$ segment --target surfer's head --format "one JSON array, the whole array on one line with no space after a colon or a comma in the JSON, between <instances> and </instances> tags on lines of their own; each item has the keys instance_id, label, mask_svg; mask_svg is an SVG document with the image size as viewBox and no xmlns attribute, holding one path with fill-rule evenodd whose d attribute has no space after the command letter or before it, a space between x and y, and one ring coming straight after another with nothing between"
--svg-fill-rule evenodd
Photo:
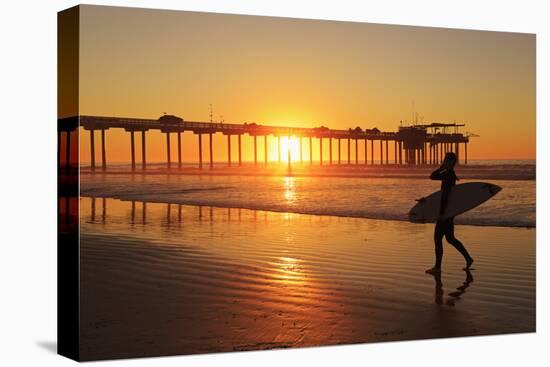
<instances>
[{"instance_id":1,"label":"surfer's head","mask_svg":"<svg viewBox=\"0 0 550 367\"><path fill-rule=\"evenodd\" d=\"M457 157L455 153L453 152L450 152L446 153L443 163L444 166L451 168L453 168L457 162Z\"/></svg>"}]
</instances>

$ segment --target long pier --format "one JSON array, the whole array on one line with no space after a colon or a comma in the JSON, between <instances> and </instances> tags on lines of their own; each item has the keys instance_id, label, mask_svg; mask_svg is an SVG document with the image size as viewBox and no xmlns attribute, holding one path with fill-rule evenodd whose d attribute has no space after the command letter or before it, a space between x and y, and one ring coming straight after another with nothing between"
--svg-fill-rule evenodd
<instances>
[{"instance_id":1,"label":"long pier","mask_svg":"<svg viewBox=\"0 0 550 367\"><path fill-rule=\"evenodd\" d=\"M89 131L91 156L90 165L92 170L96 170L95 131L101 131L101 167L104 171L107 166L106 132L110 129L124 129L130 136L130 158L132 170L137 170L137 162L135 153L136 133L141 137L141 170L147 169L146 148L146 133L151 130L158 130L166 135L166 166L169 170L174 167L170 144L170 134L177 134L177 167L182 168L182 143L181 134L189 131L196 135L198 140L198 168L203 169L203 135L208 135L209 147L209 157L208 164L210 169L214 168L213 151L213 134L222 134L227 136L227 167L235 163L242 166L242 142L244 134L252 137L254 144L254 165L258 166L259 162L257 138L264 138L263 164L268 165L268 136L277 137L278 162L281 163L281 137L299 138L300 163L313 165L313 139L319 140L319 156L318 165L340 165L355 166L374 165L385 166L392 165L397 166L439 165L442 161L445 153L450 152L457 154L460 163L467 164L469 135L458 132L458 128L465 125L453 123L435 123L400 127L394 132L386 132L376 129L331 129L326 127L308 128L262 125L255 123L229 123L186 121L176 116L166 115L156 120L152 119L82 115L58 119L58 149L61 149L61 142L64 136L66 149L64 166L60 158L60 151L58 151L58 166L70 169L70 132L82 127L85 131ZM231 154L231 136L237 136L238 152L238 161L234 163ZM309 139L309 162L303 162L303 139ZM329 154L328 161L323 161L323 142L328 140ZM347 157L342 158L341 140L347 141ZM337 142L337 162L333 155L333 142ZM375 162L375 144L379 150L379 161ZM290 150L287 151L287 165L291 165ZM354 157L350 156L352 143L355 145ZM360 158L360 141L364 152ZM390 161L390 150L393 150L393 157ZM463 145L463 156L459 147Z\"/></svg>"}]
</instances>

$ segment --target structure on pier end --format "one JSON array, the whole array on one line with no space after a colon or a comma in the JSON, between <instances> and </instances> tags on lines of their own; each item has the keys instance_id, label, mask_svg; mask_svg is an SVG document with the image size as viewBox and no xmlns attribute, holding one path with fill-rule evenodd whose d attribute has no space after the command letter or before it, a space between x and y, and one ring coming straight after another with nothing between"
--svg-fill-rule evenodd
<instances>
[{"instance_id":1,"label":"structure on pier end","mask_svg":"<svg viewBox=\"0 0 550 367\"><path fill-rule=\"evenodd\" d=\"M156 130L166 134L166 168L173 169L170 144L170 134L177 134L177 166L182 169L182 133L191 132L198 136L198 168L203 169L202 134L208 134L209 150L209 167L213 169L213 134L220 133L227 136L227 165L232 166L231 149L232 136L237 135L238 166L242 166L242 143L243 135L248 135L254 139L253 152L255 167L258 163L257 138L264 137L264 163L268 164L268 136L276 137L278 161L286 154L290 166L290 152L281 152L280 138L299 138L300 163L303 163L302 139L306 137L309 141L309 164L313 165L313 139L319 139L319 165L323 165L323 142L327 140L329 149L328 166L333 166L333 139L337 140L337 161L339 166L345 163L350 166L360 166L360 157L365 165L414 165L435 165L440 164L446 152L456 152L460 163L468 164L468 145L470 134L457 131L465 124L447 123L415 124L408 126L400 126L397 132L384 132L376 128L363 129L359 126L345 130L325 127L307 128L280 126L270 126L253 123L238 124L209 122L186 121L176 116L165 115L157 119L148 119L81 115L58 120L58 138L60 142L64 131L67 141L66 147L70 146L70 132L80 128L90 133L90 169L96 170L95 130L101 131L101 169L106 169L107 163L106 132L110 129L117 128L124 129L130 135L130 158L132 170L136 170L135 141L135 133L141 133L141 169L146 170L146 133L150 130ZM341 140L347 141L347 160L341 158ZM374 160L375 152L375 141L379 148L378 160ZM70 161L69 151L67 147L66 162ZM463 160L460 145L464 143ZM58 163L61 168L60 156L58 152ZM354 146L354 156L352 160L352 146ZM390 154L393 150L393 157L390 161ZM394 149L389 149L392 142ZM360 151L364 152L361 157Z\"/></svg>"},{"instance_id":2,"label":"structure on pier end","mask_svg":"<svg viewBox=\"0 0 550 367\"><path fill-rule=\"evenodd\" d=\"M467 147L469 140L469 134L464 134L459 132L459 128L465 126L464 124L450 123L433 123L429 124L416 124L409 126L400 126L397 135L397 139L403 143L403 148L405 152L405 162L412 165L423 164L436 165L441 163L446 153L450 152L454 152L457 156L459 164L461 161L460 144L464 144L464 156L463 163L467 165Z\"/></svg>"}]
</instances>

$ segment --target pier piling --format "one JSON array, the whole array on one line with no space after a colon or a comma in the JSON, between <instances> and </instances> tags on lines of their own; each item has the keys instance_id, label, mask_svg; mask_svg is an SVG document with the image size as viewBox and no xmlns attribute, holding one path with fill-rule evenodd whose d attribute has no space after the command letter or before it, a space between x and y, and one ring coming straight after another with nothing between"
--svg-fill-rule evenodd
<instances>
[{"instance_id":1,"label":"pier piling","mask_svg":"<svg viewBox=\"0 0 550 367\"><path fill-rule=\"evenodd\" d=\"M341 162L341 140L342 139L338 138L338 163L340 166Z\"/></svg>"},{"instance_id":2,"label":"pier piling","mask_svg":"<svg viewBox=\"0 0 550 367\"><path fill-rule=\"evenodd\" d=\"M386 157L385 161L386 165L389 165L389 142L386 138L385 143L385 149Z\"/></svg>"},{"instance_id":3,"label":"pier piling","mask_svg":"<svg viewBox=\"0 0 550 367\"><path fill-rule=\"evenodd\" d=\"M241 166L242 166L242 149L241 138L241 134L238 134L238 165Z\"/></svg>"},{"instance_id":4,"label":"pier piling","mask_svg":"<svg viewBox=\"0 0 550 367\"><path fill-rule=\"evenodd\" d=\"M201 169L202 171L203 166L203 162L202 145L202 135L200 132L198 135L198 139L199 157L199 169Z\"/></svg>"},{"instance_id":5,"label":"pier piling","mask_svg":"<svg viewBox=\"0 0 550 367\"><path fill-rule=\"evenodd\" d=\"M178 158L178 168L181 169L182 167L182 160L181 141L181 132L178 131L177 134L177 140Z\"/></svg>"},{"instance_id":6,"label":"pier piling","mask_svg":"<svg viewBox=\"0 0 550 367\"><path fill-rule=\"evenodd\" d=\"M265 164L267 167L268 161L268 142L267 135L264 135L264 156Z\"/></svg>"},{"instance_id":7,"label":"pier piling","mask_svg":"<svg viewBox=\"0 0 550 367\"><path fill-rule=\"evenodd\" d=\"M310 165L314 164L313 163L313 153L312 138L310 135L309 140L309 151Z\"/></svg>"},{"instance_id":8,"label":"pier piling","mask_svg":"<svg viewBox=\"0 0 550 367\"><path fill-rule=\"evenodd\" d=\"M378 164L383 165L383 140L380 140L380 163Z\"/></svg>"},{"instance_id":9,"label":"pier piling","mask_svg":"<svg viewBox=\"0 0 550 367\"><path fill-rule=\"evenodd\" d=\"M131 141L131 166L132 170L135 170L135 142L134 131L130 131Z\"/></svg>"},{"instance_id":10,"label":"pier piling","mask_svg":"<svg viewBox=\"0 0 550 367\"><path fill-rule=\"evenodd\" d=\"M364 165L367 165L368 161L368 140L366 137L364 140Z\"/></svg>"},{"instance_id":11,"label":"pier piling","mask_svg":"<svg viewBox=\"0 0 550 367\"><path fill-rule=\"evenodd\" d=\"M359 139L355 138L355 165L357 166L359 163Z\"/></svg>"},{"instance_id":12,"label":"pier piling","mask_svg":"<svg viewBox=\"0 0 550 367\"><path fill-rule=\"evenodd\" d=\"M231 135L229 134L227 135L227 139L228 159L228 167L231 167Z\"/></svg>"},{"instance_id":13,"label":"pier piling","mask_svg":"<svg viewBox=\"0 0 550 367\"><path fill-rule=\"evenodd\" d=\"M373 165L374 165L374 139L370 141L370 164Z\"/></svg>"},{"instance_id":14,"label":"pier piling","mask_svg":"<svg viewBox=\"0 0 550 367\"><path fill-rule=\"evenodd\" d=\"M101 129L101 143L102 161L102 169L105 170L106 170L106 148L105 133L105 129Z\"/></svg>"},{"instance_id":15,"label":"pier piling","mask_svg":"<svg viewBox=\"0 0 550 367\"><path fill-rule=\"evenodd\" d=\"M351 140L349 136L347 139L347 159L348 165L351 165Z\"/></svg>"},{"instance_id":16,"label":"pier piling","mask_svg":"<svg viewBox=\"0 0 550 367\"><path fill-rule=\"evenodd\" d=\"M329 165L333 166L332 165L333 163L332 154L332 137L329 137Z\"/></svg>"},{"instance_id":17,"label":"pier piling","mask_svg":"<svg viewBox=\"0 0 550 367\"><path fill-rule=\"evenodd\" d=\"M253 136L254 144L254 166L257 167L257 136L255 135Z\"/></svg>"},{"instance_id":18,"label":"pier piling","mask_svg":"<svg viewBox=\"0 0 550 367\"><path fill-rule=\"evenodd\" d=\"M90 140L91 158L91 169L94 170L95 170L95 148L94 133L94 129L90 129Z\"/></svg>"},{"instance_id":19,"label":"pier piling","mask_svg":"<svg viewBox=\"0 0 550 367\"><path fill-rule=\"evenodd\" d=\"M145 170L146 168L146 134L145 130L143 130L141 131L142 149L142 169Z\"/></svg>"},{"instance_id":20,"label":"pier piling","mask_svg":"<svg viewBox=\"0 0 550 367\"><path fill-rule=\"evenodd\" d=\"M322 141L322 137L319 138L320 148L319 147L320 151L320 166L324 165L323 164L323 153L322 144L323 146Z\"/></svg>"},{"instance_id":21,"label":"pier piling","mask_svg":"<svg viewBox=\"0 0 550 367\"><path fill-rule=\"evenodd\" d=\"M214 165L213 164L213 135L210 131L209 136L209 168L212 169L213 169Z\"/></svg>"},{"instance_id":22,"label":"pier piling","mask_svg":"<svg viewBox=\"0 0 550 367\"><path fill-rule=\"evenodd\" d=\"M171 157L170 140L170 133L168 132L166 132L167 151L167 168L170 169L171 167Z\"/></svg>"}]
</instances>

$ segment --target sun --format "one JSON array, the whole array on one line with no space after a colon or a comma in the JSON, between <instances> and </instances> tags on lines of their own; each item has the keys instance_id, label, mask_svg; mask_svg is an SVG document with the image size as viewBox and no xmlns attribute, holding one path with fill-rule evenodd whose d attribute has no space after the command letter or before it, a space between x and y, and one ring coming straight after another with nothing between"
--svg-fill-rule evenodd
<instances>
[{"instance_id":1,"label":"sun","mask_svg":"<svg viewBox=\"0 0 550 367\"><path fill-rule=\"evenodd\" d=\"M294 137L281 137L281 162L288 162L288 154L290 151L290 156L291 162L300 161L300 142L298 137Z\"/></svg>"},{"instance_id":2,"label":"sun","mask_svg":"<svg viewBox=\"0 0 550 367\"><path fill-rule=\"evenodd\" d=\"M280 136L280 153L279 150L279 138L275 137L270 141L269 148L269 156L271 162L275 162L280 161L281 164L287 164L289 159L289 152L291 164L293 162L300 162L301 158L300 151L300 138L296 136ZM307 146L303 145L302 148L302 159L309 159L309 154L307 151Z\"/></svg>"}]
</instances>

